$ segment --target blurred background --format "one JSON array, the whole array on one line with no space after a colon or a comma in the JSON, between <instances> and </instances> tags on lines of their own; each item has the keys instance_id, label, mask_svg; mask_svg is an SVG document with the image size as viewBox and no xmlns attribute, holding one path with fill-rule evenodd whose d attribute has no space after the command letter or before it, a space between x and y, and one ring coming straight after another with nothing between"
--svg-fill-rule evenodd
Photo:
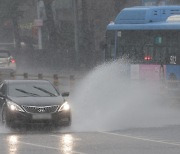
<instances>
[{"instance_id":1,"label":"blurred background","mask_svg":"<svg viewBox=\"0 0 180 154\"><path fill-rule=\"evenodd\" d=\"M19 69L30 69L35 70L39 68L45 68L49 70L67 71L80 70L88 70L101 63L104 62L105 36L107 24L114 20L115 16L125 7L146 5L148 6L153 5L176 5L180 4L180 0L110 0L56 0L0 0L0 48L5 48L11 50L17 61L17 65Z\"/></svg>"}]
</instances>

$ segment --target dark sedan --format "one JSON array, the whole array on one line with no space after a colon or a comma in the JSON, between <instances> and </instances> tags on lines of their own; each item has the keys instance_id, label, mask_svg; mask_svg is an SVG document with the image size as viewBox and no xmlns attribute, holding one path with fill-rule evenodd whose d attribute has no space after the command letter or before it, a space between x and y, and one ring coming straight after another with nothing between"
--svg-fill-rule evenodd
<instances>
[{"instance_id":1,"label":"dark sedan","mask_svg":"<svg viewBox=\"0 0 180 154\"><path fill-rule=\"evenodd\" d=\"M0 107L1 119L2 123L9 127L12 127L17 125L18 124L24 124L43 123L59 125L68 126L71 124L71 115L70 106L68 102L62 97L70 95L68 93L60 94L56 89L49 81L45 80L6 80L1 83L0 88Z\"/></svg>"}]
</instances>

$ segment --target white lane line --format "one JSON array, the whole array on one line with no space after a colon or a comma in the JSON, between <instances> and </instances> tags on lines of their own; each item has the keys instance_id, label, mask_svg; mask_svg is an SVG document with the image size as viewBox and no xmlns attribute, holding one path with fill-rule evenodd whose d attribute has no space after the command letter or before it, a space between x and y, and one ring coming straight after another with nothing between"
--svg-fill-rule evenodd
<instances>
[{"instance_id":1,"label":"white lane line","mask_svg":"<svg viewBox=\"0 0 180 154\"><path fill-rule=\"evenodd\" d=\"M121 134L108 132L97 131L100 133L111 135L122 137L129 138L137 140L145 141L150 142L158 143L170 145L176 146L180 146L180 143L176 143L160 140L156 140L145 138L139 137L128 135Z\"/></svg>"},{"instance_id":2,"label":"white lane line","mask_svg":"<svg viewBox=\"0 0 180 154\"><path fill-rule=\"evenodd\" d=\"M61 150L59 148L47 146L36 144L26 142L18 141L18 143L19 143L32 146L43 148L51 149L56 150Z\"/></svg>"},{"instance_id":3,"label":"white lane line","mask_svg":"<svg viewBox=\"0 0 180 154\"><path fill-rule=\"evenodd\" d=\"M20 141L18 141L19 143L32 146L43 148L51 149L61 151L59 148L48 146L36 144L26 142ZM87 154L85 153L75 151L69 151L68 153L82 154Z\"/></svg>"}]
</instances>

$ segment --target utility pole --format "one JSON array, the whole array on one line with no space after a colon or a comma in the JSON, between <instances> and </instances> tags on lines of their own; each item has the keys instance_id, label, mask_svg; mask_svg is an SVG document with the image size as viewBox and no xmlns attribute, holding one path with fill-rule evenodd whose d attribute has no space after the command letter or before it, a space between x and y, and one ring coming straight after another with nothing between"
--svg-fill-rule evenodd
<instances>
[{"instance_id":1,"label":"utility pole","mask_svg":"<svg viewBox=\"0 0 180 154\"><path fill-rule=\"evenodd\" d=\"M75 42L74 40L75 44L75 59L76 67L78 67L79 63L79 39L78 34L79 30L77 29L79 29L78 22L78 11L77 4L77 0L73 0L73 8L74 12L73 10L74 14L74 38Z\"/></svg>"},{"instance_id":2,"label":"utility pole","mask_svg":"<svg viewBox=\"0 0 180 154\"><path fill-rule=\"evenodd\" d=\"M42 49L42 33L41 26L43 25L36 25L38 28L38 49ZM38 0L37 1L37 22L43 22L42 21L40 13L41 9L40 8L40 4L43 2ZM39 23L37 23L37 24L38 24Z\"/></svg>"}]
</instances>

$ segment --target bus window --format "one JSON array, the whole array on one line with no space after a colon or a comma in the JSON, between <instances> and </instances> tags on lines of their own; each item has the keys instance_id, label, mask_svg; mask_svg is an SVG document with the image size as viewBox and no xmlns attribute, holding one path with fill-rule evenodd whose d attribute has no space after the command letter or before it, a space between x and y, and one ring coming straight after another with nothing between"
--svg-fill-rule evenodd
<instances>
[{"instance_id":1,"label":"bus window","mask_svg":"<svg viewBox=\"0 0 180 154\"><path fill-rule=\"evenodd\" d=\"M144 53L144 61L146 62L148 62L152 61L153 57L153 53L154 49L153 46L146 45L146 47L145 45L143 49Z\"/></svg>"},{"instance_id":2,"label":"bus window","mask_svg":"<svg viewBox=\"0 0 180 154\"><path fill-rule=\"evenodd\" d=\"M123 58L124 60L124 58L128 59L131 63L138 63L159 64L175 64L179 63L180 44L178 43L180 40L180 33L176 30L120 30L122 31L117 31L116 48L115 47L115 35L116 37L115 31L108 32L107 38L108 46L106 53L106 59Z\"/></svg>"},{"instance_id":3,"label":"bus window","mask_svg":"<svg viewBox=\"0 0 180 154\"><path fill-rule=\"evenodd\" d=\"M153 61L157 64L164 64L166 59L166 53L167 55L166 47L155 47L154 50Z\"/></svg>"},{"instance_id":4,"label":"bus window","mask_svg":"<svg viewBox=\"0 0 180 154\"><path fill-rule=\"evenodd\" d=\"M144 59L143 54L144 54L143 51L144 46L147 44L146 42L150 43L150 41L148 37L148 35L146 31L138 30L140 31L130 30L125 30L121 32L121 37L118 37L117 42L117 56L119 56L121 58L125 57L128 58L131 63L142 63Z\"/></svg>"}]
</instances>

